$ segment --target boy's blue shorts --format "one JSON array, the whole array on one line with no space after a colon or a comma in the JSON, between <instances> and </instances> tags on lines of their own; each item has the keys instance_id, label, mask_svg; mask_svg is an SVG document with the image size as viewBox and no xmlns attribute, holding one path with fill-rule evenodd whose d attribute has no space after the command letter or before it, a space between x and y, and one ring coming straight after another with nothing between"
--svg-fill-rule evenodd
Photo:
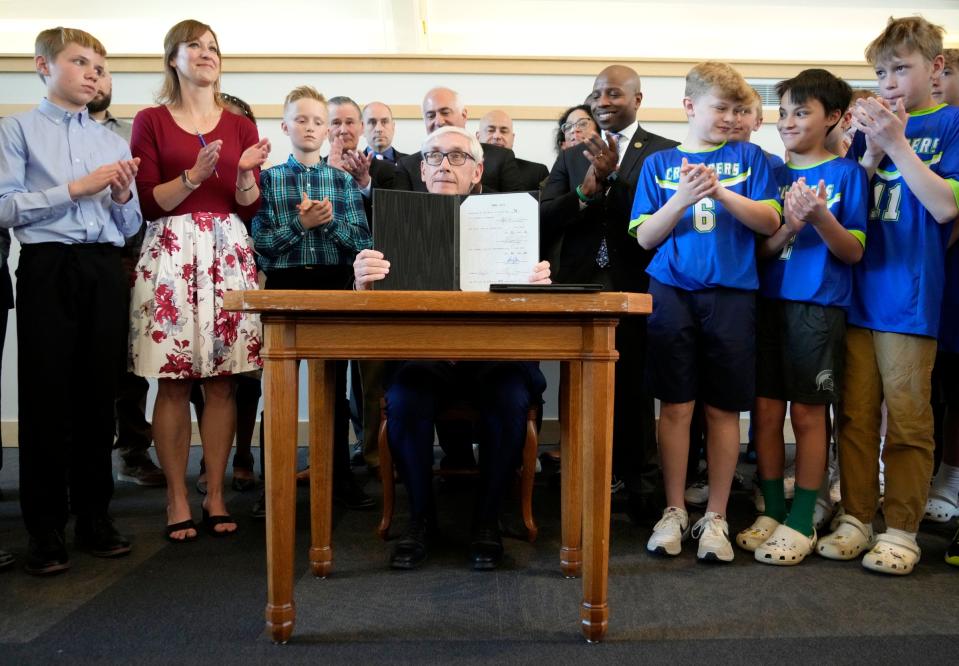
<instances>
[{"instance_id":1,"label":"boy's blue shorts","mask_svg":"<svg viewBox=\"0 0 959 666\"><path fill-rule=\"evenodd\" d=\"M728 411L748 411L754 406L756 373L755 348L756 292L722 288L689 291L661 283L651 277L649 291L653 298L653 311L647 322L647 381L654 396L664 402L679 403L701 400L714 407Z\"/></svg>"}]
</instances>

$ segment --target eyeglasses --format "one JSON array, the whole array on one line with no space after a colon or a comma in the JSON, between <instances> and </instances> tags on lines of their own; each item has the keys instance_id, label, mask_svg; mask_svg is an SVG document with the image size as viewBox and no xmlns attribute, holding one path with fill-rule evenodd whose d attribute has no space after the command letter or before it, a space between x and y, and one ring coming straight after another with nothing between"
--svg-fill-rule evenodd
<instances>
[{"instance_id":1,"label":"eyeglasses","mask_svg":"<svg viewBox=\"0 0 959 666\"><path fill-rule=\"evenodd\" d=\"M442 164L445 157L451 166L461 166L466 163L467 159L476 160L471 154L461 151L454 150L449 152L434 151L424 152L423 156L426 163L431 166L438 166Z\"/></svg>"},{"instance_id":2,"label":"eyeglasses","mask_svg":"<svg viewBox=\"0 0 959 666\"><path fill-rule=\"evenodd\" d=\"M569 134L574 130L586 130L589 125L593 122L590 118L583 118L572 122L568 121L560 125L560 130L564 135Z\"/></svg>"}]
</instances>

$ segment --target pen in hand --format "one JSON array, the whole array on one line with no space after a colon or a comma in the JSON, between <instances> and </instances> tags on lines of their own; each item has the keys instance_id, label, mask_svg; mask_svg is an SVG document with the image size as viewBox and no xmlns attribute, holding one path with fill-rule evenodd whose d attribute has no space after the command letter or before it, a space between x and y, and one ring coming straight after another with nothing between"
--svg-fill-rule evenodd
<instances>
[{"instance_id":1,"label":"pen in hand","mask_svg":"<svg viewBox=\"0 0 959 666\"><path fill-rule=\"evenodd\" d=\"M201 147L206 147L207 143L201 132L197 128L197 134ZM217 179L219 179L218 170L214 167L213 172Z\"/></svg>"}]
</instances>

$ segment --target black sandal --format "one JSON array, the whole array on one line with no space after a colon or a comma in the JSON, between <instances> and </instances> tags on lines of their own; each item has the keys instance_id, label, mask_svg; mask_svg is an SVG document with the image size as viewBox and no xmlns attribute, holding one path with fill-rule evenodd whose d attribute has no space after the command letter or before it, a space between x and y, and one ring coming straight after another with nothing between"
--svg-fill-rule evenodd
<instances>
[{"instance_id":1,"label":"black sandal","mask_svg":"<svg viewBox=\"0 0 959 666\"><path fill-rule=\"evenodd\" d=\"M187 520L173 524L168 524L165 529L165 538L170 542L176 544L186 543L195 541L198 536L198 530L196 524L191 518ZM179 531L184 531L190 529L194 530L194 535L181 538L174 538L172 534Z\"/></svg>"},{"instance_id":2,"label":"black sandal","mask_svg":"<svg viewBox=\"0 0 959 666\"><path fill-rule=\"evenodd\" d=\"M202 508L202 519L205 530L211 536L218 538L222 538L235 535L238 530L238 525L234 519L228 514L211 516L206 508ZM232 524L237 525L237 529L220 531L216 530L216 526L222 524Z\"/></svg>"}]
</instances>

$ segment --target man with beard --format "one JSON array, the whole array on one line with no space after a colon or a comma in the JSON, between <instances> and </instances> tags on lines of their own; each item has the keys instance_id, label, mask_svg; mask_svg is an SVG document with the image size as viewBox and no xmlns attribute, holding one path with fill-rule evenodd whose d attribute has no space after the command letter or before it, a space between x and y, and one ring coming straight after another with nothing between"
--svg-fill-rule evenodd
<instances>
[{"instance_id":1,"label":"man with beard","mask_svg":"<svg viewBox=\"0 0 959 666\"><path fill-rule=\"evenodd\" d=\"M117 438L114 447L118 452L121 462L118 479L148 487L161 487L167 485L162 470L152 461L149 450L152 440L152 428L145 415L146 401L149 385L146 379L128 371L120 379L115 403ZM87 104L90 117L129 143L132 127L130 122L116 118L108 111L112 101L112 76L108 71L98 80L96 96ZM122 256L125 270L131 277L139 259L146 226L144 224L137 234L126 240Z\"/></svg>"}]
</instances>

